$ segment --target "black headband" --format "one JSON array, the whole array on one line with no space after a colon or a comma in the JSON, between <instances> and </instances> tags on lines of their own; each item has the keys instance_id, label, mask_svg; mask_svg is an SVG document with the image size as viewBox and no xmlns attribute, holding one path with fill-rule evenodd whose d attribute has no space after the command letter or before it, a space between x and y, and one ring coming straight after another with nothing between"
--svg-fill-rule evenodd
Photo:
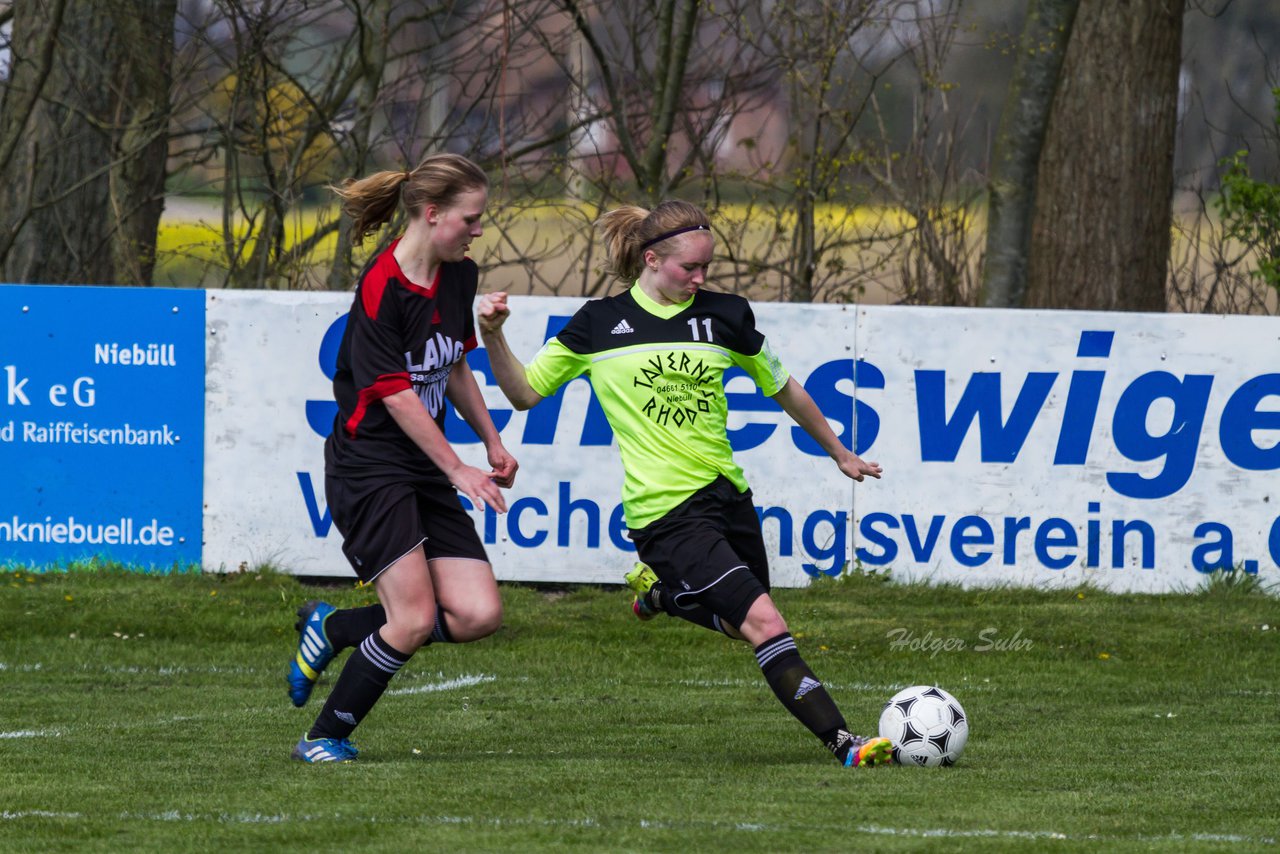
<instances>
[{"instance_id":1,"label":"black headband","mask_svg":"<svg viewBox=\"0 0 1280 854\"><path fill-rule=\"evenodd\" d=\"M653 245L675 236L688 232L701 230L710 231L709 226L700 224L680 228L661 234L641 244L640 251L643 251Z\"/></svg>"}]
</instances>

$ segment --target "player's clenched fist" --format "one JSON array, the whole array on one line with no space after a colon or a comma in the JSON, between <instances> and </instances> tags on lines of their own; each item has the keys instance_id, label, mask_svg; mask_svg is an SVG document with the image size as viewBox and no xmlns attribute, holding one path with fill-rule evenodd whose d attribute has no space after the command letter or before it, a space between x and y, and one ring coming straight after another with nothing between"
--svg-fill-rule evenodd
<instances>
[{"instance_id":1,"label":"player's clenched fist","mask_svg":"<svg viewBox=\"0 0 1280 854\"><path fill-rule=\"evenodd\" d=\"M478 304L477 311L481 332L490 332L499 329L510 315L510 310L507 304L507 292L496 292L481 296Z\"/></svg>"}]
</instances>

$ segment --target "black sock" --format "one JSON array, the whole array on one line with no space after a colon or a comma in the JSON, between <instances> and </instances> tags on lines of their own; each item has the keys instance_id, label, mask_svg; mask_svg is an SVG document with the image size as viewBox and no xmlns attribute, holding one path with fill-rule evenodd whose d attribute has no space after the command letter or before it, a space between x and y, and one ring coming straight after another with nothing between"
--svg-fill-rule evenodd
<instances>
[{"instance_id":1,"label":"black sock","mask_svg":"<svg viewBox=\"0 0 1280 854\"><path fill-rule=\"evenodd\" d=\"M363 607L337 610L328 617L324 625L326 635L336 652L358 644L386 623L386 615L384 607L379 603Z\"/></svg>"},{"instance_id":2,"label":"black sock","mask_svg":"<svg viewBox=\"0 0 1280 854\"><path fill-rule=\"evenodd\" d=\"M385 690L390 680L413 654L397 651L380 638L379 632L373 632L352 652L324 706L308 734L308 738L346 738L369 712Z\"/></svg>"},{"instance_id":3,"label":"black sock","mask_svg":"<svg viewBox=\"0 0 1280 854\"><path fill-rule=\"evenodd\" d=\"M380 603L368 606L335 611L325 622L325 632L336 652L354 646L386 624L385 608ZM438 609L434 629L429 638L424 642L424 646L434 642L453 643L453 638L446 625L443 611Z\"/></svg>"},{"instance_id":4,"label":"black sock","mask_svg":"<svg viewBox=\"0 0 1280 854\"><path fill-rule=\"evenodd\" d=\"M669 598L666 594L665 587L662 582L658 581L651 585L648 591L642 594L641 598L649 605L652 610L659 611L667 611L668 600Z\"/></svg>"},{"instance_id":5,"label":"black sock","mask_svg":"<svg viewBox=\"0 0 1280 854\"><path fill-rule=\"evenodd\" d=\"M733 637L717 615L701 605L686 607L676 604L661 582L657 582L643 596L652 610L665 612L669 615L688 621L702 627Z\"/></svg>"},{"instance_id":6,"label":"black sock","mask_svg":"<svg viewBox=\"0 0 1280 854\"><path fill-rule=\"evenodd\" d=\"M444 612L437 606L436 615L432 632L422 643L420 649L435 643L453 643L455 642L450 631L448 629L445 619Z\"/></svg>"},{"instance_id":7,"label":"black sock","mask_svg":"<svg viewBox=\"0 0 1280 854\"><path fill-rule=\"evenodd\" d=\"M815 735L842 761L848 751L846 722L834 702L800 655L790 632L785 632L757 646L755 653L765 678L773 692L791 714Z\"/></svg>"},{"instance_id":8,"label":"black sock","mask_svg":"<svg viewBox=\"0 0 1280 854\"><path fill-rule=\"evenodd\" d=\"M454 643L452 635L448 629L443 610L437 607L435 623L433 630L429 638L425 641L424 646L433 643Z\"/></svg>"}]
</instances>

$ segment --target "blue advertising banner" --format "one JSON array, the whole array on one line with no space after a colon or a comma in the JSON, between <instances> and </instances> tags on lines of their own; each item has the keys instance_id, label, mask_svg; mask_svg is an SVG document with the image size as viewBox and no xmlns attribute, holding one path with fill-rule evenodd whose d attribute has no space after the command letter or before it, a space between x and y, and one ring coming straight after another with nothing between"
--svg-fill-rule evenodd
<instances>
[{"instance_id":1,"label":"blue advertising banner","mask_svg":"<svg viewBox=\"0 0 1280 854\"><path fill-rule=\"evenodd\" d=\"M205 292L200 290L8 285L0 289L0 564L53 565L96 557L158 572L201 562L202 532L205 341Z\"/></svg>"}]
</instances>

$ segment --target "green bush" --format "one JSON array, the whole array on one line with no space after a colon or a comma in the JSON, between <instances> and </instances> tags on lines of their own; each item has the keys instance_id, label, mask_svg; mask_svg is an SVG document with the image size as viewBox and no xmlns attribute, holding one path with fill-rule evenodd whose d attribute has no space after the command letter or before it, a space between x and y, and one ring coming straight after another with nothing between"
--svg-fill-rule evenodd
<instances>
[{"instance_id":1,"label":"green bush","mask_svg":"<svg viewBox=\"0 0 1280 854\"><path fill-rule=\"evenodd\" d=\"M1222 192L1217 201L1217 208L1223 220L1227 236L1239 241L1259 254L1257 268L1250 273L1280 293L1280 185L1258 180L1251 176L1247 163L1248 150L1241 150L1219 162L1226 169L1221 182ZM1274 88L1272 93L1276 101L1276 115L1277 138L1280 142L1280 88Z\"/></svg>"}]
</instances>

